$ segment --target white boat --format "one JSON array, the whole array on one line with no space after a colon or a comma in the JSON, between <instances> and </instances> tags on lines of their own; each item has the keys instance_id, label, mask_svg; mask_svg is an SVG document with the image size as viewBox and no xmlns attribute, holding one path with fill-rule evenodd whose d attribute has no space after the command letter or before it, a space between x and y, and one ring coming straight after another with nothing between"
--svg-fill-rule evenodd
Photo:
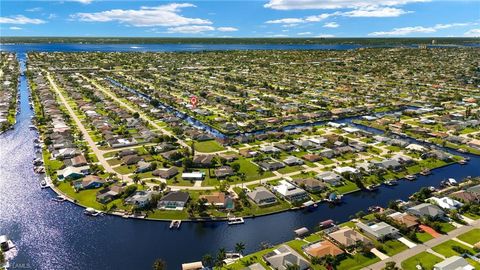
<instances>
[{"instance_id":1,"label":"white boat","mask_svg":"<svg viewBox=\"0 0 480 270\"><path fill-rule=\"evenodd\" d=\"M416 179L416 175L408 175L404 177L406 178L404 179L410 180L411 181Z\"/></svg>"},{"instance_id":2,"label":"white boat","mask_svg":"<svg viewBox=\"0 0 480 270\"><path fill-rule=\"evenodd\" d=\"M46 181L44 180L43 179L40 183L41 190L42 189L44 189L49 187Z\"/></svg>"},{"instance_id":3,"label":"white boat","mask_svg":"<svg viewBox=\"0 0 480 270\"><path fill-rule=\"evenodd\" d=\"M84 210L84 214L90 216L94 216L94 217L98 216L102 214L102 212L101 212L89 207Z\"/></svg>"},{"instance_id":4,"label":"white boat","mask_svg":"<svg viewBox=\"0 0 480 270\"><path fill-rule=\"evenodd\" d=\"M0 238L0 249L4 256L4 260L5 262L3 266L7 270L9 266L9 261L16 257L18 253L18 249L12 241L8 239L6 235L1 235ZM0 263L0 267L2 266Z\"/></svg>"},{"instance_id":5,"label":"white boat","mask_svg":"<svg viewBox=\"0 0 480 270\"><path fill-rule=\"evenodd\" d=\"M244 223L244 219L241 217L230 217L232 218L228 218L228 225L233 225L242 224Z\"/></svg>"},{"instance_id":6,"label":"white boat","mask_svg":"<svg viewBox=\"0 0 480 270\"><path fill-rule=\"evenodd\" d=\"M56 197L51 199L52 201L57 202L62 202L66 201L66 198L60 195L59 195Z\"/></svg>"},{"instance_id":7,"label":"white boat","mask_svg":"<svg viewBox=\"0 0 480 270\"><path fill-rule=\"evenodd\" d=\"M447 183L452 186L453 186L458 184L456 180L453 178L448 178Z\"/></svg>"},{"instance_id":8,"label":"white boat","mask_svg":"<svg viewBox=\"0 0 480 270\"><path fill-rule=\"evenodd\" d=\"M37 130L37 127L34 125L29 125L29 129L32 130Z\"/></svg>"},{"instance_id":9,"label":"white boat","mask_svg":"<svg viewBox=\"0 0 480 270\"><path fill-rule=\"evenodd\" d=\"M176 229L180 228L181 222L181 220L172 220L169 227L171 229Z\"/></svg>"}]
</instances>

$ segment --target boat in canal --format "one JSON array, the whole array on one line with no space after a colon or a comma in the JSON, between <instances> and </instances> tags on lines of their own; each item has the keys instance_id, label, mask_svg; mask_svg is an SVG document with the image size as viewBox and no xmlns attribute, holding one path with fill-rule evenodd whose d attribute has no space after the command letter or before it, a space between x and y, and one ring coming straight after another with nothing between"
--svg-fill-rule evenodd
<instances>
[{"instance_id":1,"label":"boat in canal","mask_svg":"<svg viewBox=\"0 0 480 270\"><path fill-rule=\"evenodd\" d=\"M84 210L84 214L88 216L96 217L101 215L104 214L100 211L98 211L94 209L89 207Z\"/></svg>"},{"instance_id":2,"label":"boat in canal","mask_svg":"<svg viewBox=\"0 0 480 270\"><path fill-rule=\"evenodd\" d=\"M404 177L406 178L404 179L410 180L408 181L412 181L416 179L418 177L415 175L408 175Z\"/></svg>"},{"instance_id":3,"label":"boat in canal","mask_svg":"<svg viewBox=\"0 0 480 270\"><path fill-rule=\"evenodd\" d=\"M181 220L172 220L169 227L171 229L179 229L181 225Z\"/></svg>"},{"instance_id":4,"label":"boat in canal","mask_svg":"<svg viewBox=\"0 0 480 270\"><path fill-rule=\"evenodd\" d=\"M398 184L398 181L394 180L387 180L389 181L385 181L384 184L388 186L394 186Z\"/></svg>"},{"instance_id":5,"label":"boat in canal","mask_svg":"<svg viewBox=\"0 0 480 270\"><path fill-rule=\"evenodd\" d=\"M52 201L57 202L62 202L66 201L66 198L63 196L60 195L56 196L57 197L51 199Z\"/></svg>"},{"instance_id":6,"label":"boat in canal","mask_svg":"<svg viewBox=\"0 0 480 270\"><path fill-rule=\"evenodd\" d=\"M243 218L241 217L231 217L230 219L229 217L227 221L228 225L235 225L244 224L245 222Z\"/></svg>"},{"instance_id":7,"label":"boat in canal","mask_svg":"<svg viewBox=\"0 0 480 270\"><path fill-rule=\"evenodd\" d=\"M421 171L420 174L424 176L427 176L432 174L432 173L429 169L425 169Z\"/></svg>"}]
</instances>

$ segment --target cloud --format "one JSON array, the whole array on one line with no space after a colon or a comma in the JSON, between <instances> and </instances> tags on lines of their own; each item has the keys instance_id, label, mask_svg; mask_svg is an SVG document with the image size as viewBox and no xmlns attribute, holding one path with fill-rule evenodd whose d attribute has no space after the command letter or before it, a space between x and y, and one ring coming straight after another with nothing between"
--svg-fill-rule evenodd
<instances>
[{"instance_id":1,"label":"cloud","mask_svg":"<svg viewBox=\"0 0 480 270\"><path fill-rule=\"evenodd\" d=\"M412 13L412 11L406 11L402 9L389 7L373 6L366 6L349 11L341 12L339 11L330 13L326 13L299 18L285 18L266 21L266 23L271 24L298 24L305 23L318 22L334 17L396 17L400 16L404 14Z\"/></svg>"},{"instance_id":2,"label":"cloud","mask_svg":"<svg viewBox=\"0 0 480 270\"><path fill-rule=\"evenodd\" d=\"M401 9L389 7L380 7L370 6L372 7L367 7L353 10L348 12L344 12L342 15L346 17L397 17L403 15L403 14L412 13L412 11L405 11Z\"/></svg>"},{"instance_id":3,"label":"cloud","mask_svg":"<svg viewBox=\"0 0 480 270\"><path fill-rule=\"evenodd\" d=\"M14 27L9 27L10 30L21 30L24 28L18 27L12 26Z\"/></svg>"},{"instance_id":4,"label":"cloud","mask_svg":"<svg viewBox=\"0 0 480 270\"><path fill-rule=\"evenodd\" d=\"M312 35L312 32L299 32L301 33L297 33L297 35L305 36L308 35Z\"/></svg>"},{"instance_id":5,"label":"cloud","mask_svg":"<svg viewBox=\"0 0 480 270\"><path fill-rule=\"evenodd\" d=\"M26 17L22 15L14 15L16 16L4 17L0 17L0 23L3 24L22 24L20 25L29 24L41 24L46 23L44 20L31 18Z\"/></svg>"},{"instance_id":6,"label":"cloud","mask_svg":"<svg viewBox=\"0 0 480 270\"><path fill-rule=\"evenodd\" d=\"M317 9L338 9L347 8L354 9L367 7L374 6L396 6L419 2L429 2L429 0L271 0L263 7L279 10L294 10Z\"/></svg>"},{"instance_id":7,"label":"cloud","mask_svg":"<svg viewBox=\"0 0 480 270\"><path fill-rule=\"evenodd\" d=\"M197 18L190 18L180 15L179 13L182 8L191 7L196 7L195 5L188 3L171 3L173 4L162 5L154 7L142 7L136 10L132 9L127 10L115 9L100 12L90 13L76 13L70 17L81 21L92 22L110 22L115 21L129 25L139 27L162 26L171 27L189 25L201 25L212 24L212 22L208 20Z\"/></svg>"},{"instance_id":8,"label":"cloud","mask_svg":"<svg viewBox=\"0 0 480 270\"><path fill-rule=\"evenodd\" d=\"M434 33L440 30L446 29L454 27L462 27L474 24L476 23L452 23L450 24L437 24L435 25L430 27L418 26L409 27L395 28L390 31L382 31L374 32L367 34L370 36L404 36L414 34L423 34Z\"/></svg>"},{"instance_id":9,"label":"cloud","mask_svg":"<svg viewBox=\"0 0 480 270\"><path fill-rule=\"evenodd\" d=\"M231 32L238 31L238 28L232 27L219 27L215 30L222 32Z\"/></svg>"},{"instance_id":10,"label":"cloud","mask_svg":"<svg viewBox=\"0 0 480 270\"><path fill-rule=\"evenodd\" d=\"M43 10L43 8L39 7L33 7L35 8L30 8L25 10L25 11L30 12L38 12Z\"/></svg>"},{"instance_id":11,"label":"cloud","mask_svg":"<svg viewBox=\"0 0 480 270\"><path fill-rule=\"evenodd\" d=\"M293 24L304 23L305 21L304 19L298 18L285 18L281 19L273 20L266 21L266 23L271 24Z\"/></svg>"},{"instance_id":12,"label":"cloud","mask_svg":"<svg viewBox=\"0 0 480 270\"><path fill-rule=\"evenodd\" d=\"M319 38L329 38L336 37L334 35L330 34L321 34L314 37Z\"/></svg>"},{"instance_id":13,"label":"cloud","mask_svg":"<svg viewBox=\"0 0 480 270\"><path fill-rule=\"evenodd\" d=\"M465 35L463 36L472 37L480 37L480 28L476 28L478 29L471 29L463 34Z\"/></svg>"},{"instance_id":14,"label":"cloud","mask_svg":"<svg viewBox=\"0 0 480 270\"><path fill-rule=\"evenodd\" d=\"M209 31L214 31L215 29L214 27L205 25L188 25L184 26L172 27L167 29L168 33L172 33L191 34L195 34L204 32Z\"/></svg>"},{"instance_id":15,"label":"cloud","mask_svg":"<svg viewBox=\"0 0 480 270\"><path fill-rule=\"evenodd\" d=\"M212 26L204 25L187 25L185 26L171 27L167 29L167 32L170 33L192 34L202 33L204 32L211 31L230 32L238 31L238 29L234 27L220 27L216 28Z\"/></svg>"},{"instance_id":16,"label":"cloud","mask_svg":"<svg viewBox=\"0 0 480 270\"><path fill-rule=\"evenodd\" d=\"M93 0L73 0L74 2L78 2L84 4L89 4L93 2Z\"/></svg>"},{"instance_id":17,"label":"cloud","mask_svg":"<svg viewBox=\"0 0 480 270\"><path fill-rule=\"evenodd\" d=\"M328 28L338 28L340 25L338 23L334 22L329 22L331 23L327 23L323 25L323 27Z\"/></svg>"}]
</instances>

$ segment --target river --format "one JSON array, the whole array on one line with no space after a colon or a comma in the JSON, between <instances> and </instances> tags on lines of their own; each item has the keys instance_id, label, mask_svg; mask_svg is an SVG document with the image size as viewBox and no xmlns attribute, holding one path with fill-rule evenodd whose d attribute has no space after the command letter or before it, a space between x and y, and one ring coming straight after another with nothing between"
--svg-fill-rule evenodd
<instances>
[{"instance_id":1,"label":"river","mask_svg":"<svg viewBox=\"0 0 480 270\"><path fill-rule=\"evenodd\" d=\"M28 104L29 89L26 79L23 75L20 82L20 112L14 129L0 135L0 219L0 234L7 234L19 248L19 254L12 263L16 268L43 269L49 270L62 269L150 269L155 258L162 258L167 261L168 269L179 269L181 263L200 260L205 253L216 253L220 247L232 251L236 242L245 242L247 253L257 250L262 242L276 244L294 238L293 230L305 226L312 229L321 221L331 219L340 222L348 220L350 216L361 210L365 211L370 205L385 205L392 199L407 199L409 195L424 186L437 186L441 180L451 177L458 179L480 175L480 156L468 155L471 159L469 164L465 166L455 164L435 170L431 176L419 176L415 182L400 181L398 186L392 187L381 186L376 192L358 192L345 196L343 204L335 208L323 203L314 212L292 211L246 220L245 224L236 226L228 226L225 222L195 223L184 222L180 230L172 231L168 229L168 223L163 222L127 219L110 216L95 218L88 217L82 214L83 209L70 203L55 203L50 200L56 195L50 190L40 190L38 176L33 173L32 162L34 155L33 140L37 134L29 129L32 113ZM145 45L110 45L34 44L28 45L2 45L1 49L16 51L24 69L25 52L31 50L54 51L89 51L93 50L112 51L123 51L138 50L129 47L147 46L160 50L183 50L185 46L189 50L224 49L252 49L252 45L197 45L155 45L160 47ZM262 44L263 48L275 48L284 49L286 45L269 46Z\"/></svg>"}]
</instances>

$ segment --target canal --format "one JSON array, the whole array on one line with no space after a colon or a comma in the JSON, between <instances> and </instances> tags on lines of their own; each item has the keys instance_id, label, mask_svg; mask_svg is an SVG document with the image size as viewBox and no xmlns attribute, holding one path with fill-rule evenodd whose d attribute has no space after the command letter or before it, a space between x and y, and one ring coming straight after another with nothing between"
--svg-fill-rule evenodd
<instances>
[{"instance_id":1,"label":"canal","mask_svg":"<svg viewBox=\"0 0 480 270\"><path fill-rule=\"evenodd\" d=\"M36 136L35 132L29 129L32 113L28 103L29 90L27 80L23 75L20 79L20 111L15 129L0 135L0 218L0 234L7 234L19 247L19 254L12 263L20 267L35 269L150 269L155 258L162 258L167 261L168 269L179 269L181 263L199 260L206 253L214 254L220 247L231 251L237 242L246 243L246 253L257 250L262 242L275 244L292 239L294 229L305 226L312 229L322 220L331 219L340 222L348 220L350 216L361 210L366 211L370 205L386 205L390 200L407 199L409 195L424 186L438 186L441 180L451 177L458 179L480 175L480 157L467 154L471 159L469 164L465 166L455 164L435 170L431 176L419 176L415 182L401 181L394 187L380 187L376 192L358 192L345 196L343 205L333 207L323 203L314 212L290 211L253 219L247 219L245 225L229 226L224 222L218 223L183 223L179 231L168 230L168 223L163 222L127 219L110 216L95 218L87 217L82 214L83 209L69 203L56 203L50 200L56 195L51 191L40 189L38 176L33 173L32 162L34 155L33 141ZM76 51L103 50L129 51L129 45L106 45L108 47L71 45L36 45L5 48L2 44L2 49L11 50L15 49L24 69L25 52L29 50L58 51ZM208 50L208 46L195 47L195 50ZM160 47L156 50L172 50L172 47Z\"/></svg>"}]
</instances>

